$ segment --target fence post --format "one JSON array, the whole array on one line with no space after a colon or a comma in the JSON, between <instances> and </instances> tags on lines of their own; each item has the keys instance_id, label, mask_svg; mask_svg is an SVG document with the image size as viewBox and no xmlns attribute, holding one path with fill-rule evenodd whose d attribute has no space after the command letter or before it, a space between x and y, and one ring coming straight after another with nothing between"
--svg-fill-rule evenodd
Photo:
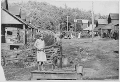
<instances>
[{"instance_id":1,"label":"fence post","mask_svg":"<svg viewBox=\"0 0 120 82\"><path fill-rule=\"evenodd\" d=\"M62 43L60 43L60 68L62 68Z\"/></svg>"}]
</instances>

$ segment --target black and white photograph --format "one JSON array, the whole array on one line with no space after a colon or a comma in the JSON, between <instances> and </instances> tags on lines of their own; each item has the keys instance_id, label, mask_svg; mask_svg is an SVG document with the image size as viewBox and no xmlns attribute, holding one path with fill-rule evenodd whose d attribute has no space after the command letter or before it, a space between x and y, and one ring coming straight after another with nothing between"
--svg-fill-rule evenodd
<instances>
[{"instance_id":1,"label":"black and white photograph","mask_svg":"<svg viewBox=\"0 0 120 82\"><path fill-rule=\"evenodd\" d=\"M84 0L86 1L76 0L1 0L1 58L0 73L5 81L25 81L58 80L79 80L84 81L88 80L109 81L119 81L119 1L115 0L101 1Z\"/></svg>"}]
</instances>

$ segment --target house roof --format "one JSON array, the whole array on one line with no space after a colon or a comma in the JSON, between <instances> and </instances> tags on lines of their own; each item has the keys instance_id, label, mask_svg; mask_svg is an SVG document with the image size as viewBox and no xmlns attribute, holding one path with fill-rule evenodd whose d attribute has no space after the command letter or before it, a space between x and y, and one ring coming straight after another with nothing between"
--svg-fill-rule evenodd
<instances>
[{"instance_id":1,"label":"house roof","mask_svg":"<svg viewBox=\"0 0 120 82\"><path fill-rule=\"evenodd\" d=\"M20 22L28 26L30 27L28 28L36 28L36 27L24 21L20 18L14 15L7 10L2 7L2 11L3 10L11 16L13 17Z\"/></svg>"},{"instance_id":2,"label":"house roof","mask_svg":"<svg viewBox=\"0 0 120 82\"><path fill-rule=\"evenodd\" d=\"M107 19L98 19L98 24L108 24L108 23Z\"/></svg>"},{"instance_id":3,"label":"house roof","mask_svg":"<svg viewBox=\"0 0 120 82\"><path fill-rule=\"evenodd\" d=\"M103 28L101 29L111 29L115 26L119 26L119 20L118 22L110 23Z\"/></svg>"},{"instance_id":4,"label":"house roof","mask_svg":"<svg viewBox=\"0 0 120 82\"><path fill-rule=\"evenodd\" d=\"M20 7L18 6L9 6L8 8L9 12L13 14L14 15L19 15L20 13Z\"/></svg>"},{"instance_id":5,"label":"house roof","mask_svg":"<svg viewBox=\"0 0 120 82\"><path fill-rule=\"evenodd\" d=\"M114 25L113 23L110 23L103 28L101 29L111 29L115 26Z\"/></svg>"},{"instance_id":6,"label":"house roof","mask_svg":"<svg viewBox=\"0 0 120 82\"><path fill-rule=\"evenodd\" d=\"M119 14L117 13L110 13L109 16L111 19L119 19Z\"/></svg>"},{"instance_id":7,"label":"house roof","mask_svg":"<svg viewBox=\"0 0 120 82\"><path fill-rule=\"evenodd\" d=\"M77 20L82 22L83 23L88 23L88 20L84 19L77 19Z\"/></svg>"}]
</instances>

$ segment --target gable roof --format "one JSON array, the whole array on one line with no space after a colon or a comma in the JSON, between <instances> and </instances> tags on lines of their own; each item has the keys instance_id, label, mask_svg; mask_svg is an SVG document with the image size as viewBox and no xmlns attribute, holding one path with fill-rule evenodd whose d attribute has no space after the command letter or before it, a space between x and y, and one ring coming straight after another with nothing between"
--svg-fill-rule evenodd
<instances>
[{"instance_id":1,"label":"gable roof","mask_svg":"<svg viewBox=\"0 0 120 82\"><path fill-rule=\"evenodd\" d=\"M118 19L119 21L119 14L117 13L110 13L109 16L111 19Z\"/></svg>"},{"instance_id":2,"label":"gable roof","mask_svg":"<svg viewBox=\"0 0 120 82\"><path fill-rule=\"evenodd\" d=\"M98 24L108 24L108 23L107 19L98 19Z\"/></svg>"},{"instance_id":3,"label":"gable roof","mask_svg":"<svg viewBox=\"0 0 120 82\"><path fill-rule=\"evenodd\" d=\"M17 20L5 11L3 10L1 10L1 23L4 24L24 24L22 23L18 20Z\"/></svg>"},{"instance_id":4,"label":"gable roof","mask_svg":"<svg viewBox=\"0 0 120 82\"><path fill-rule=\"evenodd\" d=\"M20 18L14 15L7 10L2 7L1 7L3 11L4 11L17 20L22 23L28 26L30 27L28 28L36 28L36 27L24 21Z\"/></svg>"}]
</instances>

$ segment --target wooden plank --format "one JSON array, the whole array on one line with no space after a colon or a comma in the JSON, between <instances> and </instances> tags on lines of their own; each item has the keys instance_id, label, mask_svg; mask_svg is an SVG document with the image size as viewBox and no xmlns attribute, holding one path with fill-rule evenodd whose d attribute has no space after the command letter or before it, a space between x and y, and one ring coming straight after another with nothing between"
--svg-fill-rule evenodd
<instances>
[{"instance_id":1,"label":"wooden plank","mask_svg":"<svg viewBox=\"0 0 120 82\"><path fill-rule=\"evenodd\" d=\"M48 80L46 79L53 80L70 80L81 79L81 74L77 74L76 71L73 71L69 70L71 71L65 70L61 70L47 71L42 71L34 70L36 71L32 71L31 74L31 80L42 80L40 79L44 80Z\"/></svg>"}]
</instances>

